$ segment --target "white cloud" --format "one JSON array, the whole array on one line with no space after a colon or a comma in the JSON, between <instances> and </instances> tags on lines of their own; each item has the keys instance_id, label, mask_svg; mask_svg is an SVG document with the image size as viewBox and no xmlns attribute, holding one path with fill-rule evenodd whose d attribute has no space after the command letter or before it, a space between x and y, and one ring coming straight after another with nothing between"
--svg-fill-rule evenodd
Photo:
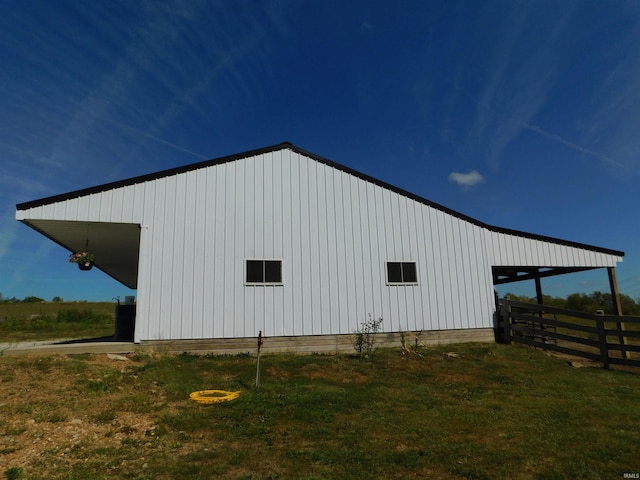
<instances>
[{"instance_id":1,"label":"white cloud","mask_svg":"<svg viewBox=\"0 0 640 480\"><path fill-rule=\"evenodd\" d=\"M485 182L483 177L477 170L472 170L471 172L465 173L454 172L450 173L448 177L449 181L455 183L460 186L466 189L470 188L476 185Z\"/></svg>"}]
</instances>

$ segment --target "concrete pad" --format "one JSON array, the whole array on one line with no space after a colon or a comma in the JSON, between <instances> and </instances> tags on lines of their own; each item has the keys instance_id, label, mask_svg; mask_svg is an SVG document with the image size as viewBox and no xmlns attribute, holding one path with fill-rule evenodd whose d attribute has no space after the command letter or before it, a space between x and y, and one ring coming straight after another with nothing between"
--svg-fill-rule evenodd
<instances>
[{"instance_id":1,"label":"concrete pad","mask_svg":"<svg viewBox=\"0 0 640 480\"><path fill-rule=\"evenodd\" d=\"M25 345L18 345L2 350L1 354L7 356L24 356L41 355L72 354L92 354L113 353L117 354L132 353L136 352L136 344L128 342L89 342L85 343L53 344Z\"/></svg>"}]
</instances>

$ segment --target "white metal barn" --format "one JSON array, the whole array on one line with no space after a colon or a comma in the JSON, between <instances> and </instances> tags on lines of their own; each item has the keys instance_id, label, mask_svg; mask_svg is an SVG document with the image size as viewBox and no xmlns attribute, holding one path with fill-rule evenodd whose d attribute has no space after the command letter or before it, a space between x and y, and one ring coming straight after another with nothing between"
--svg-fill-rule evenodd
<instances>
[{"instance_id":1,"label":"white metal barn","mask_svg":"<svg viewBox=\"0 0 640 480\"><path fill-rule=\"evenodd\" d=\"M350 336L369 316L382 317L383 340L397 341L398 332L420 331L422 342L493 341L494 284L595 268L613 269L623 258L622 252L490 226L286 143L17 205L16 218L74 253L88 248L95 256L95 266L137 292L134 341L143 345L164 345L168 351L246 351L254 347L259 330L266 336L265 349L300 351L338 351L351 349Z\"/></svg>"}]
</instances>

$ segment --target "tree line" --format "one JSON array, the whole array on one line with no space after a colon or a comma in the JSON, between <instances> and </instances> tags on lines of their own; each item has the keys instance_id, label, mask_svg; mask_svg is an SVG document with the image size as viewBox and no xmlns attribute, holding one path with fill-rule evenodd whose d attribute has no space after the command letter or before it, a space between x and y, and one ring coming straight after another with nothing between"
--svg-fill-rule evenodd
<instances>
[{"instance_id":1,"label":"tree line","mask_svg":"<svg viewBox=\"0 0 640 480\"><path fill-rule=\"evenodd\" d=\"M0 292L0 304L13 304L26 303L24 304L31 303L43 303L47 301L37 296L29 296L22 298L24 299L19 299L15 297L8 298L4 298L3 294ZM53 303L59 303L65 301L61 297L57 296L50 301Z\"/></svg>"},{"instance_id":2,"label":"tree line","mask_svg":"<svg viewBox=\"0 0 640 480\"><path fill-rule=\"evenodd\" d=\"M604 293L599 291L595 291L589 294L583 293L574 293L569 295L565 298L543 295L543 304L553 307L590 313L594 313L600 310L607 314L614 314L614 308L611 293ZM640 315L640 300L635 300L624 294L620 294L621 311L623 315ZM522 295L518 295L507 293L506 295L509 299L529 303L537 303L536 298Z\"/></svg>"}]
</instances>

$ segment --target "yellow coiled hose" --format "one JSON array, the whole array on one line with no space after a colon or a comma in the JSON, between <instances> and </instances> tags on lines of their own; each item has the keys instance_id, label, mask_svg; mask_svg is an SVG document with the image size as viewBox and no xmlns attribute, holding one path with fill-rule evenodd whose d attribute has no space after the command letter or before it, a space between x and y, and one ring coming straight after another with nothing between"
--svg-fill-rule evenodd
<instances>
[{"instance_id":1,"label":"yellow coiled hose","mask_svg":"<svg viewBox=\"0 0 640 480\"><path fill-rule=\"evenodd\" d=\"M199 403L206 404L210 404L233 400L239 397L241 391L230 392L232 391L216 390L205 390L201 391L197 391L190 394L190 398L195 401Z\"/></svg>"}]
</instances>

